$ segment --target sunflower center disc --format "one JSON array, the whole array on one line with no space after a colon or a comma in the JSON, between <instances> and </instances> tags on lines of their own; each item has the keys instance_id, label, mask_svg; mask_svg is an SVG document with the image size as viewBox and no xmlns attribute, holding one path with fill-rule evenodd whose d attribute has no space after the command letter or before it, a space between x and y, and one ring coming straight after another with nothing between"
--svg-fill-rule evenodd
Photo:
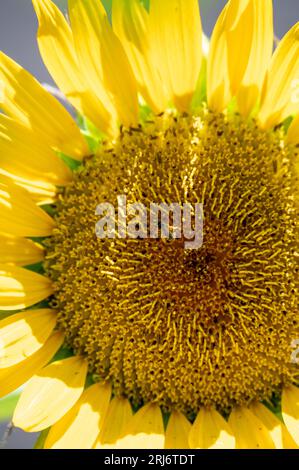
<instances>
[{"instance_id":1,"label":"sunflower center disc","mask_svg":"<svg viewBox=\"0 0 299 470\"><path fill-rule=\"evenodd\" d=\"M295 366L291 363L292 341L299 338L296 275L296 209L294 201L295 181L290 162L291 150L284 144L279 131L268 133L237 117L230 118L203 111L200 115L179 117L165 115L137 129L124 130L115 145L104 145L97 156L86 160L75 175L74 181L59 198L56 220L57 227L47 249L46 269L54 281L55 289L53 304L59 312L58 327L65 332L67 342L76 352L86 357L96 380L107 378L112 382L115 394L127 396L136 404L154 400L166 409L177 408L189 414L197 412L200 406L214 405L225 411L235 404L245 404L256 399L267 399L283 385L294 380ZM95 225L98 219L94 208L107 200L117 208L117 196L126 194L128 203L139 201L148 207L150 203L203 203L204 217L204 239L202 248L187 250L180 239L98 239L95 234Z\"/></svg>"}]
</instances>

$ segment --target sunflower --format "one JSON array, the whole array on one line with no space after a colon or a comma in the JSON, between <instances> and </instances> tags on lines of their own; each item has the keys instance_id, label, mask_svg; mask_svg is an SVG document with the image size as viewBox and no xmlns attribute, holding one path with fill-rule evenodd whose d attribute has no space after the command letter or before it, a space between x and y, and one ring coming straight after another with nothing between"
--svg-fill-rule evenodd
<instances>
[{"instance_id":1,"label":"sunflower","mask_svg":"<svg viewBox=\"0 0 299 470\"><path fill-rule=\"evenodd\" d=\"M32 0L39 21L38 44L43 59L58 87L77 113L77 120L25 70L4 54L0 55L1 242L0 305L0 396L4 396L25 384L13 416L13 424L28 432L41 432L40 446L47 448L299 448L299 374L294 345L299 337L298 304L298 182L299 110L299 22L288 32L273 51L273 13L271 0L229 0L215 25L207 52L204 46L198 0L151 0L149 5L137 0L113 0L112 25L100 0L68 0L69 22L51 0ZM129 202L202 203L204 208L204 240L201 249L186 249L182 238L96 238L96 206L103 201L115 204L122 193Z\"/></svg>"}]
</instances>

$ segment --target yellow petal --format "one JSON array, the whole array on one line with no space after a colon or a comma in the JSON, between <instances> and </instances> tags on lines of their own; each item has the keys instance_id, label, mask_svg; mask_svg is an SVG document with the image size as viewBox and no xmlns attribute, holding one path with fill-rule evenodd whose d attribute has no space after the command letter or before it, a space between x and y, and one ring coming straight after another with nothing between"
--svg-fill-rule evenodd
<instances>
[{"instance_id":1,"label":"yellow petal","mask_svg":"<svg viewBox=\"0 0 299 470\"><path fill-rule=\"evenodd\" d=\"M94 448L101 449L116 448L121 447L121 440L125 435L125 430L129 421L132 417L132 410L129 402L127 399L119 397L115 397L109 404L108 410L103 423L102 428L96 441Z\"/></svg>"},{"instance_id":2,"label":"yellow petal","mask_svg":"<svg viewBox=\"0 0 299 470\"><path fill-rule=\"evenodd\" d=\"M272 56L274 35L273 26L273 9L272 0L253 0L253 35L248 65L237 96L238 105L241 113L246 116L253 110L259 100L266 73Z\"/></svg>"},{"instance_id":3,"label":"yellow petal","mask_svg":"<svg viewBox=\"0 0 299 470\"><path fill-rule=\"evenodd\" d=\"M32 264L37 263L42 260L44 256L44 251L40 244L35 243L31 240L2 233L0 233L0 258L3 264L11 264L20 266L24 266Z\"/></svg>"},{"instance_id":4,"label":"yellow petal","mask_svg":"<svg viewBox=\"0 0 299 470\"><path fill-rule=\"evenodd\" d=\"M284 422L290 434L299 447L299 388L293 385L288 387L283 390L282 397L282 414Z\"/></svg>"},{"instance_id":5,"label":"yellow petal","mask_svg":"<svg viewBox=\"0 0 299 470\"><path fill-rule=\"evenodd\" d=\"M231 413L228 421L236 439L236 448L243 449L268 449L276 448L269 432L264 424L248 409L243 407L233 409Z\"/></svg>"},{"instance_id":6,"label":"yellow petal","mask_svg":"<svg viewBox=\"0 0 299 470\"><path fill-rule=\"evenodd\" d=\"M50 0L33 0L33 4L39 21L39 27L37 36L40 53L47 68L60 89L72 104L80 113L88 118L93 124L104 132L111 134L115 134L115 112L111 113L102 101L92 92L84 81L79 65L75 50L74 40L70 27L59 8ZM105 100L109 102L108 95Z\"/></svg>"},{"instance_id":7,"label":"yellow petal","mask_svg":"<svg viewBox=\"0 0 299 470\"><path fill-rule=\"evenodd\" d=\"M0 168L0 179L2 175L8 177L14 183L24 189L29 193L31 199L38 205L49 204L53 203L56 199L57 195L57 187L50 183L28 180L18 177Z\"/></svg>"},{"instance_id":8,"label":"yellow petal","mask_svg":"<svg viewBox=\"0 0 299 470\"><path fill-rule=\"evenodd\" d=\"M6 171L19 177L29 181L38 183L43 182L58 185L63 185L69 183L72 179L72 172L53 150L36 137L32 131L22 124L15 121L0 113L0 140L1 168Z\"/></svg>"},{"instance_id":9,"label":"yellow petal","mask_svg":"<svg viewBox=\"0 0 299 470\"><path fill-rule=\"evenodd\" d=\"M164 86L158 72L152 59L152 43L149 28L149 15L139 0L113 0L113 28L122 43L129 60L137 81L139 92L154 112L159 113L165 110L167 106L167 99L164 90Z\"/></svg>"},{"instance_id":10,"label":"yellow petal","mask_svg":"<svg viewBox=\"0 0 299 470\"><path fill-rule=\"evenodd\" d=\"M73 407L80 397L83 391L87 372L87 363L79 357L71 357L50 364L44 368L29 381L21 395L14 413L13 420L14 425L28 432L36 432L47 428L55 423L60 419Z\"/></svg>"},{"instance_id":11,"label":"yellow petal","mask_svg":"<svg viewBox=\"0 0 299 470\"><path fill-rule=\"evenodd\" d=\"M35 310L22 312L8 317L0 322L0 369L12 366L24 360L33 354L44 345L51 334L56 324L56 316L55 312L49 309L39 309Z\"/></svg>"},{"instance_id":12,"label":"yellow petal","mask_svg":"<svg viewBox=\"0 0 299 470\"><path fill-rule=\"evenodd\" d=\"M185 416L181 413L177 411L172 411L169 421L167 425L165 436L165 449L189 449L188 439L189 433L191 429L191 424Z\"/></svg>"},{"instance_id":13,"label":"yellow petal","mask_svg":"<svg viewBox=\"0 0 299 470\"><path fill-rule=\"evenodd\" d=\"M198 0L151 0L150 7L150 25L153 43L154 43L154 62L157 66L160 72L163 81L166 85L170 93L170 97L176 106L181 111L188 111L197 83L200 71L202 58L202 34L201 21L199 11Z\"/></svg>"},{"instance_id":14,"label":"yellow petal","mask_svg":"<svg viewBox=\"0 0 299 470\"><path fill-rule=\"evenodd\" d=\"M298 448L298 447L292 438L283 422L278 419L273 413L260 403L255 403L249 408L265 426L268 430L273 441L276 449L285 449Z\"/></svg>"},{"instance_id":15,"label":"yellow petal","mask_svg":"<svg viewBox=\"0 0 299 470\"><path fill-rule=\"evenodd\" d=\"M101 99L104 92L106 96L106 89L112 95L120 120L126 126L134 124L138 121L138 112L137 87L135 79L129 62L119 39L113 31L110 24L103 6L100 1L88 0L69 0L69 11L76 49L80 64L80 68L85 75L85 78L94 92Z\"/></svg>"},{"instance_id":16,"label":"yellow petal","mask_svg":"<svg viewBox=\"0 0 299 470\"><path fill-rule=\"evenodd\" d=\"M217 111L222 111L226 107L233 97L238 91L247 68L253 39L253 0L230 0L225 7L219 17L215 26L211 39L207 70L207 94L209 107ZM240 44L242 44L242 53L240 53Z\"/></svg>"},{"instance_id":17,"label":"yellow petal","mask_svg":"<svg viewBox=\"0 0 299 470\"><path fill-rule=\"evenodd\" d=\"M60 103L38 83L32 75L0 51L0 108L12 117L24 123L34 134L36 139L40 139L45 143L54 148L66 154L75 158L80 159L88 154L88 149L84 139L79 130L75 122L70 115Z\"/></svg>"},{"instance_id":18,"label":"yellow petal","mask_svg":"<svg viewBox=\"0 0 299 470\"><path fill-rule=\"evenodd\" d=\"M268 128L277 125L290 115L298 113L299 109L299 25L298 22L284 37L279 44L272 58L266 79L263 92L263 97L259 117L261 124L264 128Z\"/></svg>"},{"instance_id":19,"label":"yellow petal","mask_svg":"<svg viewBox=\"0 0 299 470\"><path fill-rule=\"evenodd\" d=\"M202 408L199 412L189 434L189 442L190 448L209 449L207 448L220 449L230 449L235 448L235 439L232 431L229 425L219 413L213 409L208 409Z\"/></svg>"},{"instance_id":20,"label":"yellow petal","mask_svg":"<svg viewBox=\"0 0 299 470\"><path fill-rule=\"evenodd\" d=\"M28 192L21 187L15 184L10 178L0 175L0 225L6 232L16 236L25 237L41 237L51 235L54 225L53 219L43 210L36 205L32 200Z\"/></svg>"},{"instance_id":21,"label":"yellow petal","mask_svg":"<svg viewBox=\"0 0 299 470\"><path fill-rule=\"evenodd\" d=\"M52 426L47 437L44 448L61 449L91 449L98 435L107 411L111 395L111 386L108 384L94 384L85 390L80 399L68 413Z\"/></svg>"},{"instance_id":22,"label":"yellow petal","mask_svg":"<svg viewBox=\"0 0 299 470\"><path fill-rule=\"evenodd\" d=\"M117 448L136 449L163 449L164 447L165 438L162 415L161 411L158 405L154 404L147 404L137 411L128 423L124 430L124 436L117 441Z\"/></svg>"},{"instance_id":23,"label":"yellow petal","mask_svg":"<svg viewBox=\"0 0 299 470\"><path fill-rule=\"evenodd\" d=\"M49 279L41 275L23 268L9 265L0 265L0 310L5 310L5 311L22 309L35 304L45 299L53 293L52 283Z\"/></svg>"},{"instance_id":24,"label":"yellow petal","mask_svg":"<svg viewBox=\"0 0 299 470\"><path fill-rule=\"evenodd\" d=\"M289 128L287 136L287 142L288 142L292 144L299 144L299 113L293 120Z\"/></svg>"},{"instance_id":25,"label":"yellow petal","mask_svg":"<svg viewBox=\"0 0 299 470\"><path fill-rule=\"evenodd\" d=\"M64 339L62 332L55 332L40 349L31 356L20 363L5 369L0 369L0 398L8 394L17 389L26 382L43 367L50 361L62 344Z\"/></svg>"}]
</instances>

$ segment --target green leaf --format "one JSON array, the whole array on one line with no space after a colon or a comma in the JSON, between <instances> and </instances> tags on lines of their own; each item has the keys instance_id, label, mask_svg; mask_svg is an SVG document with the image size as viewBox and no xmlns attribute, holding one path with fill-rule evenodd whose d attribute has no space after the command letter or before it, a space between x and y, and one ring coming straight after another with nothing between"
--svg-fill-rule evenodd
<instances>
[{"instance_id":1,"label":"green leaf","mask_svg":"<svg viewBox=\"0 0 299 470\"><path fill-rule=\"evenodd\" d=\"M34 445L34 449L43 449L44 447L45 441L48 435L50 428L47 428L40 433L38 438Z\"/></svg>"},{"instance_id":2,"label":"green leaf","mask_svg":"<svg viewBox=\"0 0 299 470\"><path fill-rule=\"evenodd\" d=\"M20 394L18 393L13 393L4 398L0 400L0 422L2 421L6 421L10 420L12 416Z\"/></svg>"}]
</instances>

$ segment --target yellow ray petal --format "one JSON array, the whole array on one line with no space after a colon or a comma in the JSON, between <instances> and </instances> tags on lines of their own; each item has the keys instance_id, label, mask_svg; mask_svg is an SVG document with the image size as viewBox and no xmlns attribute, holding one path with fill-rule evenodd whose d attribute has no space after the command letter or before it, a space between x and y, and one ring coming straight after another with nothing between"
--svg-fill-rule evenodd
<instances>
[{"instance_id":1,"label":"yellow ray petal","mask_svg":"<svg viewBox=\"0 0 299 470\"><path fill-rule=\"evenodd\" d=\"M181 111L188 111L197 83L200 71L202 58L202 32L198 1L192 0L151 0L150 7L150 25L153 43L154 61L160 72L163 81L166 85L170 93L170 97L176 106Z\"/></svg>"},{"instance_id":2,"label":"yellow ray petal","mask_svg":"<svg viewBox=\"0 0 299 470\"><path fill-rule=\"evenodd\" d=\"M189 449L188 438L191 428L191 424L185 416L181 413L177 411L172 411L169 421L167 425L165 436L165 449Z\"/></svg>"},{"instance_id":3,"label":"yellow ray petal","mask_svg":"<svg viewBox=\"0 0 299 470\"><path fill-rule=\"evenodd\" d=\"M111 395L111 386L108 384L94 384L85 390L80 399L68 412L64 417L51 427L47 437L44 448L61 449L91 449L98 435L108 408Z\"/></svg>"},{"instance_id":4,"label":"yellow ray petal","mask_svg":"<svg viewBox=\"0 0 299 470\"><path fill-rule=\"evenodd\" d=\"M52 283L49 279L41 275L23 268L9 265L0 265L0 310L7 310L5 311L22 309L32 305L46 298L53 293Z\"/></svg>"},{"instance_id":5,"label":"yellow ray petal","mask_svg":"<svg viewBox=\"0 0 299 470\"><path fill-rule=\"evenodd\" d=\"M127 399L119 397L115 397L109 404L108 410L103 423L102 428L96 441L94 448L100 449L117 448L121 445L121 440L125 435L125 430L129 421L132 417L132 410L129 402Z\"/></svg>"},{"instance_id":6,"label":"yellow ray petal","mask_svg":"<svg viewBox=\"0 0 299 470\"><path fill-rule=\"evenodd\" d=\"M271 437L275 445L275 449L285 449L298 448L298 447L292 438L283 422L278 419L273 413L260 403L255 403L249 408L265 426L269 431Z\"/></svg>"},{"instance_id":7,"label":"yellow ray petal","mask_svg":"<svg viewBox=\"0 0 299 470\"><path fill-rule=\"evenodd\" d=\"M119 438L117 442L117 448L136 449L163 449L164 447L165 438L162 415L160 408L155 404L147 404L137 411L128 423L124 430L124 437Z\"/></svg>"},{"instance_id":8,"label":"yellow ray petal","mask_svg":"<svg viewBox=\"0 0 299 470\"><path fill-rule=\"evenodd\" d=\"M2 169L21 178L31 181L43 182L58 185L63 185L69 183L72 179L72 172L55 152L43 142L35 137L31 130L22 124L15 121L0 113L0 164Z\"/></svg>"},{"instance_id":9,"label":"yellow ray petal","mask_svg":"<svg viewBox=\"0 0 299 470\"><path fill-rule=\"evenodd\" d=\"M88 155L88 149L84 139L79 130L75 122L70 115L60 103L38 83L32 75L0 51L0 108L12 117L24 123L33 133L33 137L66 154L75 158L80 159L84 156Z\"/></svg>"},{"instance_id":10,"label":"yellow ray petal","mask_svg":"<svg viewBox=\"0 0 299 470\"><path fill-rule=\"evenodd\" d=\"M288 142L292 144L299 144L299 113L293 120L289 128L287 136L287 142Z\"/></svg>"},{"instance_id":11,"label":"yellow ray petal","mask_svg":"<svg viewBox=\"0 0 299 470\"><path fill-rule=\"evenodd\" d=\"M164 90L164 86L152 59L152 42L150 37L149 24L149 17L148 13L139 0L113 0L113 28L116 33L122 42L124 48L129 60L138 84L138 90L148 104L154 112L159 113L165 110L167 106L167 99Z\"/></svg>"},{"instance_id":12,"label":"yellow ray petal","mask_svg":"<svg viewBox=\"0 0 299 470\"><path fill-rule=\"evenodd\" d=\"M29 432L36 432L47 428L55 423L65 415L75 404L82 394L87 373L87 364L81 357L71 357L50 364L43 369L31 379L25 387L21 395L15 410L13 418L14 425L23 429Z\"/></svg>"},{"instance_id":13,"label":"yellow ray petal","mask_svg":"<svg viewBox=\"0 0 299 470\"><path fill-rule=\"evenodd\" d=\"M219 17L215 26L211 39L207 70L207 89L208 103L211 108L217 111L222 111L228 104L232 98L238 91L248 65L253 37L253 4L254 0L229 0ZM240 54L240 44L242 44L242 54Z\"/></svg>"},{"instance_id":14,"label":"yellow ray petal","mask_svg":"<svg viewBox=\"0 0 299 470\"><path fill-rule=\"evenodd\" d=\"M35 310L22 312L8 317L0 322L0 369L12 366L24 360L33 354L44 345L54 329L56 322L56 316L55 312L49 309L39 309Z\"/></svg>"},{"instance_id":15,"label":"yellow ray petal","mask_svg":"<svg viewBox=\"0 0 299 470\"><path fill-rule=\"evenodd\" d=\"M44 251L41 245L35 243L31 240L2 233L0 233L0 258L3 264L11 264L19 266L24 266L32 264L37 263L43 259L44 255Z\"/></svg>"},{"instance_id":16,"label":"yellow ray petal","mask_svg":"<svg viewBox=\"0 0 299 470\"><path fill-rule=\"evenodd\" d=\"M248 65L239 90L237 97L238 104L240 112L245 116L249 115L259 100L267 69L272 55L274 35L273 26L273 9L272 0L253 0L253 34Z\"/></svg>"},{"instance_id":17,"label":"yellow ray petal","mask_svg":"<svg viewBox=\"0 0 299 470\"><path fill-rule=\"evenodd\" d=\"M248 409L244 407L234 408L231 413L228 421L236 439L236 448L243 449L268 449L276 448L269 432L263 423Z\"/></svg>"},{"instance_id":18,"label":"yellow ray petal","mask_svg":"<svg viewBox=\"0 0 299 470\"><path fill-rule=\"evenodd\" d=\"M6 232L16 236L25 237L39 237L51 235L54 225L53 219L43 210L36 205L32 200L28 192L20 186L15 184L10 178L0 175L0 225Z\"/></svg>"},{"instance_id":19,"label":"yellow ray petal","mask_svg":"<svg viewBox=\"0 0 299 470\"><path fill-rule=\"evenodd\" d=\"M43 367L49 362L61 346L64 339L63 333L59 332L54 333L40 349L31 356L20 363L5 369L0 369L0 398L8 394L17 389L26 382Z\"/></svg>"},{"instance_id":20,"label":"yellow ray petal","mask_svg":"<svg viewBox=\"0 0 299 470\"><path fill-rule=\"evenodd\" d=\"M37 205L49 204L53 203L57 197L57 187L50 183L29 180L23 179L4 170L0 168L0 174L9 178L14 183L24 189L29 193L30 197L34 203L39 204Z\"/></svg>"},{"instance_id":21,"label":"yellow ray petal","mask_svg":"<svg viewBox=\"0 0 299 470\"><path fill-rule=\"evenodd\" d=\"M189 442L190 448L195 448L206 449L210 448L219 449L228 449L235 448L235 439L229 425L219 413L215 410L202 408L199 412L189 434Z\"/></svg>"},{"instance_id":22,"label":"yellow ray petal","mask_svg":"<svg viewBox=\"0 0 299 470\"><path fill-rule=\"evenodd\" d=\"M282 414L284 422L290 434L299 447L299 388L293 385L288 387L283 390L282 397L282 404L281 402L282 410Z\"/></svg>"},{"instance_id":23,"label":"yellow ray petal","mask_svg":"<svg viewBox=\"0 0 299 470\"><path fill-rule=\"evenodd\" d=\"M298 113L299 107L299 21L284 37L279 44L272 58L264 86L261 107L259 115L259 119L263 128L268 128L277 125L290 115Z\"/></svg>"},{"instance_id":24,"label":"yellow ray petal","mask_svg":"<svg viewBox=\"0 0 299 470\"><path fill-rule=\"evenodd\" d=\"M125 126L137 123L138 117L137 85L129 62L119 39L113 31L111 27L104 8L100 1L88 0L69 0L69 11L76 49L82 71L92 90L101 98L104 90L108 90L113 97L120 120Z\"/></svg>"},{"instance_id":25,"label":"yellow ray petal","mask_svg":"<svg viewBox=\"0 0 299 470\"><path fill-rule=\"evenodd\" d=\"M33 4L39 21L39 26L37 38L40 52L46 66L62 92L79 112L90 120L97 127L111 135L115 134L115 110L114 110L107 95L105 102L100 101L98 97L92 92L84 81L79 65L75 50L74 41L71 29L59 8L50 0L33 0ZM109 103L110 112L107 108Z\"/></svg>"}]
</instances>

